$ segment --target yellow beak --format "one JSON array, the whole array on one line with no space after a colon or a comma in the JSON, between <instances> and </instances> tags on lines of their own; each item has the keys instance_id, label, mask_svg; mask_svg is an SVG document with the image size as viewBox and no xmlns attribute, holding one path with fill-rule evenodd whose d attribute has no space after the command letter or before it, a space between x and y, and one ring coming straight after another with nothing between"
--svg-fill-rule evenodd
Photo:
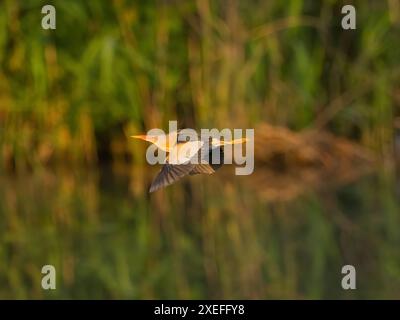
<instances>
[{"instance_id":1,"label":"yellow beak","mask_svg":"<svg viewBox=\"0 0 400 320\"><path fill-rule=\"evenodd\" d=\"M145 135L134 135L130 137L134 138L150 142L154 143L155 142L157 137L153 136Z\"/></svg>"}]
</instances>

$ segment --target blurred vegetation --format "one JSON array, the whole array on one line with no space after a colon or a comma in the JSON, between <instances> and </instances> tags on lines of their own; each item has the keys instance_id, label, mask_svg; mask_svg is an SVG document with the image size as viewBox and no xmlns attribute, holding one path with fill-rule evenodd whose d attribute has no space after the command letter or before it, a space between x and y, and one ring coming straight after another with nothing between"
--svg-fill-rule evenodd
<instances>
[{"instance_id":1,"label":"blurred vegetation","mask_svg":"<svg viewBox=\"0 0 400 320\"><path fill-rule=\"evenodd\" d=\"M400 47L395 45L400 37L399 1L353 1L357 11L357 31L341 29L341 1L144 1L52 1L57 10L57 30L41 29L41 7L49 1L4 1L0 3L0 89L1 167L22 170L41 167L49 162L93 163L111 158L143 162L143 145L131 143L126 136L155 127L167 128L168 120L177 119L182 127L205 128L252 127L260 121L287 126L295 130L310 127L326 127L335 133L353 138L383 155L390 151L394 115L399 113Z\"/></svg>"},{"instance_id":2,"label":"blurred vegetation","mask_svg":"<svg viewBox=\"0 0 400 320\"><path fill-rule=\"evenodd\" d=\"M79 299L148 299L159 298L172 299L231 298L254 299L289 298L400 299L399 204L393 193L393 175L366 176L355 184L338 190L326 190L320 193L307 192L294 201L272 202L261 197L263 190L256 184L246 183L247 178L235 176L224 167L217 177L197 176L172 186L166 192L156 193L151 199L145 196L144 186L148 184L156 171L148 172L138 169L132 170L132 180L126 174L116 174L106 170L81 172L64 170L31 175L11 180L0 178L0 260L0 298ZM57 290L41 290L41 267L46 264L55 265L57 272ZM344 264L353 264L357 271L357 290L343 290L340 285L342 277L341 270Z\"/></svg>"},{"instance_id":3,"label":"blurred vegetation","mask_svg":"<svg viewBox=\"0 0 400 320\"><path fill-rule=\"evenodd\" d=\"M346 187L328 188L329 180L316 175L309 177L316 189L303 185L306 175L285 181L272 192L268 177L260 169L251 177L235 177L226 167L214 177L192 177L151 196L146 192L155 171L143 165L146 144L131 141L128 136L156 127L167 129L168 121L177 119L181 127L204 128L253 128L264 122L296 130L319 129L353 140L381 157L381 164L392 163L394 128L394 118L400 116L400 1L334 1L295 0L285 1L238 0L222 1L163 1L3 0L0 6L0 298L400 298L399 238L400 204L395 192L396 181L391 165ZM344 291L340 286L341 266L352 263L357 269L357 291ZM41 266L52 263L57 269L57 291L41 290ZM341 7L352 2L357 10L357 31L341 29ZM57 8L57 30L41 29L41 7L50 2ZM286 195L291 189L299 197L290 201L271 201L270 195Z\"/></svg>"}]
</instances>

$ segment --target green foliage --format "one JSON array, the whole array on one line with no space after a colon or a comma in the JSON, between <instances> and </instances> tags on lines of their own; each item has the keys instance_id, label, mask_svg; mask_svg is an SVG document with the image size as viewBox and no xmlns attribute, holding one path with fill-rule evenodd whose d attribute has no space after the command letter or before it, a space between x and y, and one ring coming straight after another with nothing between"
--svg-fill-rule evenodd
<instances>
[{"instance_id":1,"label":"green foliage","mask_svg":"<svg viewBox=\"0 0 400 320\"><path fill-rule=\"evenodd\" d=\"M112 158L115 171L128 159L135 164L143 162L144 146L127 138L155 127L167 128L168 120L178 120L181 127L206 128L250 128L261 122L287 126L293 129L322 128L357 141L387 159L393 142L393 117L400 115L400 45L400 26L399 1L352 1L357 9L357 31L344 31L341 27L343 1L292 0L288 1L257 0L203 1L53 0L57 13L57 30L41 29L41 7L50 1L40 0L2 0L0 8L0 298L367 298L399 298L399 203L393 192L395 181L386 171L337 192L307 193L295 201L278 203L263 199L261 186L222 178L209 180L198 177L172 186L163 194L147 197L148 175L141 167L129 166L130 176L96 171L108 155ZM340 288L340 269L345 264L357 265L358 291L346 292ZM40 288L40 267L46 263L57 267L57 291L47 293ZM10 171L19 173L8 177Z\"/></svg>"},{"instance_id":2,"label":"green foliage","mask_svg":"<svg viewBox=\"0 0 400 320\"><path fill-rule=\"evenodd\" d=\"M76 299L150 299L154 298L177 299L265 299L328 298L353 299L399 298L400 275L399 260L399 204L393 192L394 178L384 173L362 179L353 185L326 193L308 192L291 202L273 202L263 200L261 187L239 179L229 173L224 177L194 177L166 189L164 194L155 194L150 198L145 196L148 179L140 176L140 167L128 179L120 174L109 179L109 172L57 170L30 175L18 179L0 178L0 298ZM45 264L53 264L57 271L57 289L52 291L41 290L41 267ZM357 290L347 291L341 288L341 267L346 264L355 265L357 272ZM194 195L190 198L185 195L186 191Z\"/></svg>"},{"instance_id":3,"label":"green foliage","mask_svg":"<svg viewBox=\"0 0 400 320\"><path fill-rule=\"evenodd\" d=\"M399 16L395 14L394 2L374 2L356 1L357 15L357 31L344 31L341 27L341 1L229 1L178 1L174 2L152 1L53 1L57 11L57 30L41 29L41 8L46 2L38 0L16 2L7 0L0 3L0 81L1 167L32 168L40 167L50 160L93 163L101 150L116 152L111 146L120 143L135 161L142 150L128 145L127 135L158 127L166 128L168 121L177 119L182 126L203 127L249 127L260 121L284 125L299 129L312 126L327 126L335 132L354 138L379 151L385 150L391 141L392 116L397 113L400 49L394 45L400 36ZM356 131L362 135L353 136Z\"/></svg>"}]
</instances>

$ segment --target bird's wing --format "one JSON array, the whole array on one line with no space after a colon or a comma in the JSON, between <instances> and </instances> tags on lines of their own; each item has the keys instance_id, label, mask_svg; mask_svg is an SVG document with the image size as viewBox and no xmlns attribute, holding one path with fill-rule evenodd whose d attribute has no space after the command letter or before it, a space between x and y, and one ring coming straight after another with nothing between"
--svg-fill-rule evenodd
<instances>
[{"instance_id":1,"label":"bird's wing","mask_svg":"<svg viewBox=\"0 0 400 320\"><path fill-rule=\"evenodd\" d=\"M190 170L190 175L201 174L213 174L215 171L210 164L197 164L199 165L195 165L191 172Z\"/></svg>"},{"instance_id":2,"label":"bird's wing","mask_svg":"<svg viewBox=\"0 0 400 320\"><path fill-rule=\"evenodd\" d=\"M224 160L224 154L223 147L216 147L208 151L208 157L203 157L203 161L205 161L205 163L198 164L194 167L190 173L190 175L201 174L212 174L216 172L222 165ZM214 160L216 161L214 164Z\"/></svg>"},{"instance_id":3,"label":"bird's wing","mask_svg":"<svg viewBox=\"0 0 400 320\"><path fill-rule=\"evenodd\" d=\"M167 163L163 165L161 170L153 181L150 188L150 193L155 191L163 187L170 185L184 176L190 173L195 165L190 163L186 164L176 165Z\"/></svg>"},{"instance_id":4,"label":"bird's wing","mask_svg":"<svg viewBox=\"0 0 400 320\"><path fill-rule=\"evenodd\" d=\"M209 146L202 141L192 141L176 145L176 150L171 150L166 163L161 170L152 183L150 188L150 192L153 192L161 188L169 185L175 182L184 176L189 174L191 175L203 173L206 174L213 174L222 164L214 164L211 162L212 158L211 157L208 163L198 163L200 159L199 158L207 149L210 157L216 152L220 153L223 160L223 149L219 147L209 150Z\"/></svg>"}]
</instances>

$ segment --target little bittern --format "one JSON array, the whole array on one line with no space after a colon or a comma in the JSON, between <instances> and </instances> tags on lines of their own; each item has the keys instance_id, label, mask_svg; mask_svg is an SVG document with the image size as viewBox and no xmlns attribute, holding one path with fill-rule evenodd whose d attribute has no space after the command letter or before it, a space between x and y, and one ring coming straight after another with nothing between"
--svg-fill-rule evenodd
<instances>
[{"instance_id":1,"label":"little bittern","mask_svg":"<svg viewBox=\"0 0 400 320\"><path fill-rule=\"evenodd\" d=\"M137 135L132 137L151 142L156 145L159 149L169 153L166 162L152 183L149 192L153 192L159 189L167 186L187 175L204 174L212 174L222 166L224 158L223 145L244 143L247 139L245 138L228 141L224 141L213 138L207 140L185 141L180 141L179 130L166 135L155 136L143 135Z\"/></svg>"}]
</instances>

